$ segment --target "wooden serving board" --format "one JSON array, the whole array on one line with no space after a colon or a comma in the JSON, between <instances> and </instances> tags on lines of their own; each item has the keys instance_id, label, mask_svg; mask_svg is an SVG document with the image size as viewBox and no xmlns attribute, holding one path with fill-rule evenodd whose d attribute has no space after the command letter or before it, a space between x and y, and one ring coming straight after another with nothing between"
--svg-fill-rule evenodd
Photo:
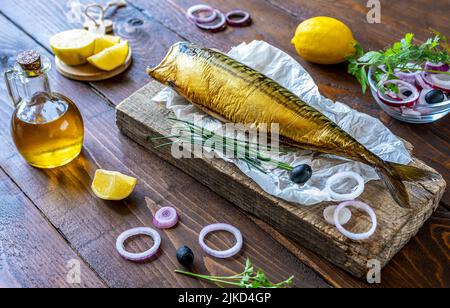
<instances>
[{"instance_id":1,"label":"wooden serving board","mask_svg":"<svg viewBox=\"0 0 450 308\"><path fill-rule=\"evenodd\" d=\"M406 183L413 206L412 210L403 209L398 206L380 181L371 181L360 199L374 207L379 223L376 234L367 241L357 242L345 238L336 229L325 222L323 218L323 210L331 203L325 203L310 207L305 207L282 200L265 193L261 188L232 164L219 159L210 160L204 159L176 159L172 157L170 147L155 148L166 140L152 141L153 137L160 137L167 134L167 129L174 123L167 119L174 116L168 109L150 100L163 88L159 83L151 82L124 101L117 107L116 122L122 132L146 148L190 175L246 212L257 217L295 242L317 253L357 277L364 277L368 271L368 260L378 260L383 268L392 258L419 230L436 209L447 185L443 178L433 182ZM365 232L370 226L370 222L363 213L356 212L346 228L354 232ZM426 169L433 170L418 159L414 159L413 165Z\"/></svg>"}]
</instances>

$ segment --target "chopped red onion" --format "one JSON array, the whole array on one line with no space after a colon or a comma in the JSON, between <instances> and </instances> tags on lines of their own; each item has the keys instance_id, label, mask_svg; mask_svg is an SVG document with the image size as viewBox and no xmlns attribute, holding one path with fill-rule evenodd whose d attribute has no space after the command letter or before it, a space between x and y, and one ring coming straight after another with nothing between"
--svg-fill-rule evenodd
<instances>
[{"instance_id":1,"label":"chopped red onion","mask_svg":"<svg viewBox=\"0 0 450 308\"><path fill-rule=\"evenodd\" d=\"M175 226L178 222L179 218L177 213L175 209L171 207L164 207L157 211L157 212L154 217L153 222L154 226L158 228L159 229L169 229Z\"/></svg>"},{"instance_id":2,"label":"chopped red onion","mask_svg":"<svg viewBox=\"0 0 450 308\"><path fill-rule=\"evenodd\" d=\"M226 14L226 21L230 26L237 27L242 27L249 26L252 22L251 16L248 12L240 10L234 10Z\"/></svg>"},{"instance_id":3,"label":"chopped red onion","mask_svg":"<svg viewBox=\"0 0 450 308\"><path fill-rule=\"evenodd\" d=\"M243 238L241 233L236 227L226 224L221 223L217 224L210 225L206 227L200 232L199 239L199 243L203 250L208 254L214 257L223 259L232 257L239 253L243 246ZM216 231L226 231L231 233L235 236L236 242L235 246L228 250L224 251L220 251L214 250L207 246L205 242L205 237L209 234Z\"/></svg>"},{"instance_id":4,"label":"chopped red onion","mask_svg":"<svg viewBox=\"0 0 450 308\"><path fill-rule=\"evenodd\" d=\"M439 89L446 91L450 91L450 75L444 74L429 74L427 80L431 81L431 85L436 87Z\"/></svg>"},{"instance_id":5,"label":"chopped red onion","mask_svg":"<svg viewBox=\"0 0 450 308\"><path fill-rule=\"evenodd\" d=\"M216 10L210 6L201 4L200 5L196 5L189 8L186 15L189 20L196 24L197 23L209 23L214 21L217 17L217 10ZM204 17L201 16L201 13L205 13L205 12L209 14L208 16Z\"/></svg>"},{"instance_id":6,"label":"chopped red onion","mask_svg":"<svg viewBox=\"0 0 450 308\"><path fill-rule=\"evenodd\" d=\"M161 243L161 238L158 232L150 228L137 228L126 231L119 236L116 242L116 248L120 255L127 260L135 262L139 262L147 260L154 256L158 251L160 247ZM133 253L126 251L124 243L127 239L139 235L146 235L151 237L154 241L154 245L148 250L142 253Z\"/></svg>"},{"instance_id":7,"label":"chopped red onion","mask_svg":"<svg viewBox=\"0 0 450 308\"><path fill-rule=\"evenodd\" d=\"M407 82L400 80L389 80L384 83L384 86L391 84L397 85L398 87L403 89L403 91L408 90L412 93L409 97L403 99L397 94L393 94L397 97L392 97L393 95L391 91L389 96L385 94L380 90L378 90L378 96L381 101L387 105L393 107L412 107L418 101L420 94L417 88L411 84ZM402 97L406 97L403 94Z\"/></svg>"},{"instance_id":8,"label":"chopped red onion","mask_svg":"<svg viewBox=\"0 0 450 308\"><path fill-rule=\"evenodd\" d=\"M336 209L334 213L334 223L339 232L348 238L356 241L360 241L365 240L371 237L375 232L377 228L377 218L375 213L373 209L368 205L364 203L357 201L348 201L339 205ZM369 231L365 233L358 233L360 234L350 232L344 228L340 222L340 216L342 211L349 207L353 207L360 210L365 211L369 216L371 220L372 225Z\"/></svg>"},{"instance_id":9,"label":"chopped red onion","mask_svg":"<svg viewBox=\"0 0 450 308\"><path fill-rule=\"evenodd\" d=\"M426 62L425 65L425 70L438 71L444 72L448 72L450 70L450 66L448 64L444 63L437 63L437 64L429 62Z\"/></svg>"},{"instance_id":10,"label":"chopped red onion","mask_svg":"<svg viewBox=\"0 0 450 308\"><path fill-rule=\"evenodd\" d=\"M398 78L413 85L416 83L416 76L421 73L419 72L396 72L394 75Z\"/></svg>"}]
</instances>

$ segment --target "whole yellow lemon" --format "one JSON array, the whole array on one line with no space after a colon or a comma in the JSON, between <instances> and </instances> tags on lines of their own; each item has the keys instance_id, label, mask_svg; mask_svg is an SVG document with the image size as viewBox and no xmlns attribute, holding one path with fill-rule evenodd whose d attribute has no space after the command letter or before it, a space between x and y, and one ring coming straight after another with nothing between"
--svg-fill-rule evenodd
<instances>
[{"instance_id":1,"label":"whole yellow lemon","mask_svg":"<svg viewBox=\"0 0 450 308\"><path fill-rule=\"evenodd\" d=\"M345 61L350 56L354 55L356 51L355 48L356 41L353 36L352 31L342 22L334 18L326 17L315 17L302 22L298 27L292 42L300 56L307 61L319 64L337 64Z\"/></svg>"}]
</instances>

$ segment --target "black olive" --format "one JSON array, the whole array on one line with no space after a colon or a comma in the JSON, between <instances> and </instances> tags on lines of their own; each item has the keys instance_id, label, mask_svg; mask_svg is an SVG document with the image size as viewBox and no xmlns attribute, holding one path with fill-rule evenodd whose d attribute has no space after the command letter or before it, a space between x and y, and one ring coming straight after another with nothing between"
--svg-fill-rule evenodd
<instances>
[{"instance_id":1,"label":"black olive","mask_svg":"<svg viewBox=\"0 0 450 308\"><path fill-rule=\"evenodd\" d=\"M295 167L291 173L290 176L291 181L297 184L304 184L309 181L312 176L312 169L309 165L306 164Z\"/></svg>"},{"instance_id":2,"label":"black olive","mask_svg":"<svg viewBox=\"0 0 450 308\"><path fill-rule=\"evenodd\" d=\"M431 90L426 94L425 99L428 104L435 104L443 102L445 100L445 96L442 90Z\"/></svg>"},{"instance_id":3,"label":"black olive","mask_svg":"<svg viewBox=\"0 0 450 308\"><path fill-rule=\"evenodd\" d=\"M186 246L182 246L182 247L178 249L177 254L176 252L177 259L183 266L190 267L194 264L194 254L192 250L188 247Z\"/></svg>"},{"instance_id":4,"label":"black olive","mask_svg":"<svg viewBox=\"0 0 450 308\"><path fill-rule=\"evenodd\" d=\"M414 93L412 91L408 90L407 90L403 92L403 95L407 97L409 97Z\"/></svg>"}]
</instances>

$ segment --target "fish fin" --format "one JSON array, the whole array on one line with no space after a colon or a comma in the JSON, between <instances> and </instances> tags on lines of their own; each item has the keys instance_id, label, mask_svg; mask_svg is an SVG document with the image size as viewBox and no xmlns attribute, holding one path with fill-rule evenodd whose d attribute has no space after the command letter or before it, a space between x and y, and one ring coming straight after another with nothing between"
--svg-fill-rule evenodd
<instances>
[{"instance_id":1,"label":"fish fin","mask_svg":"<svg viewBox=\"0 0 450 308\"><path fill-rule=\"evenodd\" d=\"M397 172L395 168L391 168L389 165L385 165L385 168L376 168L378 174L388 189L390 193L394 199L398 204L400 206L404 208L411 208L410 199L406 187L402 181L402 179Z\"/></svg>"},{"instance_id":2,"label":"fish fin","mask_svg":"<svg viewBox=\"0 0 450 308\"><path fill-rule=\"evenodd\" d=\"M418 181L431 181L439 179L440 175L434 172L427 170L422 169L415 167L388 162L387 165L395 170L403 181L415 182Z\"/></svg>"}]
</instances>

